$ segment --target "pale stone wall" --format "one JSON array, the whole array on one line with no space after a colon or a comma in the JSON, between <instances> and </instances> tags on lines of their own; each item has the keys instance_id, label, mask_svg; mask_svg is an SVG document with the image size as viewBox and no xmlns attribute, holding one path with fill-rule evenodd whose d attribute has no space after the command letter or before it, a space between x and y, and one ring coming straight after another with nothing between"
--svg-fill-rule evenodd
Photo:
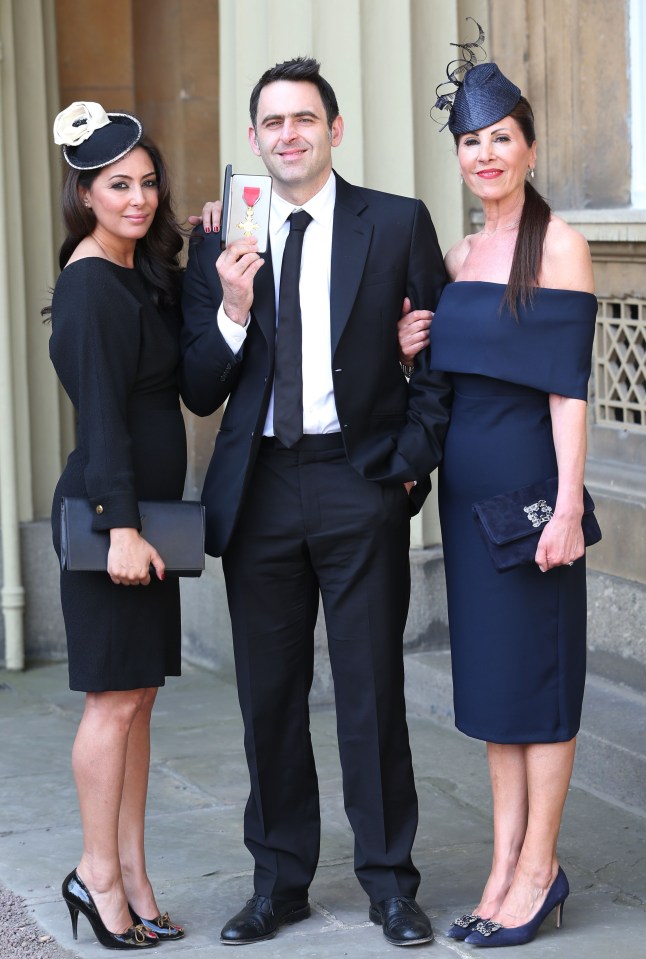
<instances>
[{"instance_id":1,"label":"pale stone wall","mask_svg":"<svg viewBox=\"0 0 646 959\"><path fill-rule=\"evenodd\" d=\"M555 209L576 209L626 206L630 201L630 142L628 92L628 38L627 5L625 0L527 0L490 0L490 35L487 47L490 55L517 84L532 103L537 123L538 147L535 184Z\"/></svg>"}]
</instances>

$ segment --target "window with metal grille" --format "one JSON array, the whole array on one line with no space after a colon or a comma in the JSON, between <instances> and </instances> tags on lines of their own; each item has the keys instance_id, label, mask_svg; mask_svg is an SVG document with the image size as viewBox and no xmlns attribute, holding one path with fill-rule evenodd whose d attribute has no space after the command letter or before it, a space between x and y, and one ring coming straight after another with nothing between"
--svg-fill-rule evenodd
<instances>
[{"instance_id":1,"label":"window with metal grille","mask_svg":"<svg viewBox=\"0 0 646 959\"><path fill-rule=\"evenodd\" d=\"M646 301L634 299L599 299L595 344L595 409L596 423L634 432L646 432Z\"/></svg>"}]
</instances>

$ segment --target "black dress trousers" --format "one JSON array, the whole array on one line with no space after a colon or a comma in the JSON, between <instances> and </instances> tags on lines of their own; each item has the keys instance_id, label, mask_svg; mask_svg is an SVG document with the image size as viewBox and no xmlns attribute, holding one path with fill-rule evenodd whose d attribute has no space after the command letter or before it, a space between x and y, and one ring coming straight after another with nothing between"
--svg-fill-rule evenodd
<instances>
[{"instance_id":1,"label":"black dress trousers","mask_svg":"<svg viewBox=\"0 0 646 959\"><path fill-rule=\"evenodd\" d=\"M317 865L320 833L319 794L309 728L308 698L313 676L314 630L321 592L334 682L345 808L355 836L355 872L371 901L416 894L420 875L412 863L411 850L417 826L417 802L405 714L402 644L409 599L409 509L404 485L385 486L365 480L348 463L339 438L334 450L284 449L274 440L264 439L234 534L223 560L232 623L239 696L244 722L251 790L245 814L245 841L255 860L255 892L278 899L305 898Z\"/></svg>"}]
</instances>

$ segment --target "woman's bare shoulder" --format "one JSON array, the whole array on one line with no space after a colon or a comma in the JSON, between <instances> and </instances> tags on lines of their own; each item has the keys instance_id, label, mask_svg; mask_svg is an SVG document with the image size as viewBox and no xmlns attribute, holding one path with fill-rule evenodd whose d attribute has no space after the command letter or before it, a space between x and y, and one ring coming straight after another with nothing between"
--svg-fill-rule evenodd
<instances>
[{"instance_id":1,"label":"woman's bare shoulder","mask_svg":"<svg viewBox=\"0 0 646 959\"><path fill-rule=\"evenodd\" d=\"M444 262L446 269L451 281L454 281L466 259L470 250L471 244L471 236L467 235L457 243L449 249L444 258Z\"/></svg>"},{"instance_id":2,"label":"woman's bare shoulder","mask_svg":"<svg viewBox=\"0 0 646 959\"><path fill-rule=\"evenodd\" d=\"M544 244L540 281L541 286L557 289L579 290L585 292L594 293L594 280L591 257L587 241L583 235L558 216L552 215L547 231Z\"/></svg>"}]
</instances>

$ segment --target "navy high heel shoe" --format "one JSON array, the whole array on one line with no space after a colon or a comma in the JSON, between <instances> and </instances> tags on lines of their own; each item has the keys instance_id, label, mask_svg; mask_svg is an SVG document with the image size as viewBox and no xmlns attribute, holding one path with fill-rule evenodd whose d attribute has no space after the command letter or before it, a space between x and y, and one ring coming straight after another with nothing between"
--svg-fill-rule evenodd
<instances>
[{"instance_id":1,"label":"navy high heel shoe","mask_svg":"<svg viewBox=\"0 0 646 959\"><path fill-rule=\"evenodd\" d=\"M135 925L142 925L143 927L156 935L160 941L176 940L184 937L185 933L184 928L171 921L168 912L153 919L146 919L138 915L129 904L129 911Z\"/></svg>"},{"instance_id":2,"label":"navy high heel shoe","mask_svg":"<svg viewBox=\"0 0 646 959\"><path fill-rule=\"evenodd\" d=\"M79 912L83 913L88 920L99 943L107 948L123 950L155 947L159 945L159 940L156 935L140 924L133 925L123 934L112 933L107 929L100 916L91 894L74 869L65 879L62 886L62 895L68 907L72 924L73 938L77 940L77 925Z\"/></svg>"},{"instance_id":3,"label":"navy high heel shoe","mask_svg":"<svg viewBox=\"0 0 646 959\"><path fill-rule=\"evenodd\" d=\"M563 869L559 866L557 876L548 891L543 904L535 916L526 924L516 927L505 927L498 923L490 920L477 923L474 930L464 939L466 943L483 947L511 946L525 944L533 940L540 926L549 913L556 908L557 929L561 927L564 901L569 894L569 884Z\"/></svg>"},{"instance_id":4,"label":"navy high heel shoe","mask_svg":"<svg viewBox=\"0 0 646 959\"><path fill-rule=\"evenodd\" d=\"M485 921L482 917L476 914L466 914L453 921L446 934L447 937L455 940L464 941L473 929L477 923Z\"/></svg>"}]
</instances>

